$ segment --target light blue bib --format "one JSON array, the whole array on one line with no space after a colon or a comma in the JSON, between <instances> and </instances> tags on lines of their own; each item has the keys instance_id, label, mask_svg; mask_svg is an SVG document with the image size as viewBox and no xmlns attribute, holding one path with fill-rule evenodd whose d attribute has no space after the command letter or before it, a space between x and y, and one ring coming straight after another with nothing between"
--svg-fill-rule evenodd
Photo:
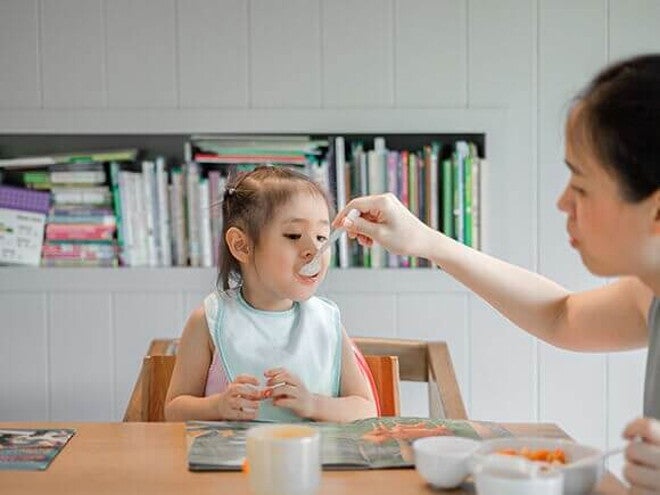
<instances>
[{"instance_id":1,"label":"light blue bib","mask_svg":"<svg viewBox=\"0 0 660 495\"><path fill-rule=\"evenodd\" d=\"M208 327L230 381L240 374L249 374L256 377L265 385L264 371L277 367L283 367L299 377L311 393L329 396L339 396L341 357L341 327L338 308L331 301L315 296L306 301L294 304L290 310L280 312L259 310L252 307L244 300L238 288L223 292L213 292L205 298L204 304ZM303 421L304 420L286 408L272 406L271 400L263 400L260 406L258 420L285 422Z\"/></svg>"}]
</instances>

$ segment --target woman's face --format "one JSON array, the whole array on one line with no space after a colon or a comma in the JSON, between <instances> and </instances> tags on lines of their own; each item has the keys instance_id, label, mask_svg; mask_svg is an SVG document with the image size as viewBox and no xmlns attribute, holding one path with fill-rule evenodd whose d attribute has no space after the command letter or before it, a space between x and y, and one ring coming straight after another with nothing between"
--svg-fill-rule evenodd
<instances>
[{"instance_id":1,"label":"woman's face","mask_svg":"<svg viewBox=\"0 0 660 495\"><path fill-rule=\"evenodd\" d=\"M591 149L580 115L581 109L579 103L570 113L566 127L566 140L565 161L571 172L569 181L558 201L558 208L567 214L567 228L570 244L579 251L584 264L594 274L603 276L624 275L643 276L657 271L660 265L660 237L653 232L657 227L657 199L654 195L638 203L630 203L623 199L622 188L614 174L605 168Z\"/></svg>"}]
</instances>

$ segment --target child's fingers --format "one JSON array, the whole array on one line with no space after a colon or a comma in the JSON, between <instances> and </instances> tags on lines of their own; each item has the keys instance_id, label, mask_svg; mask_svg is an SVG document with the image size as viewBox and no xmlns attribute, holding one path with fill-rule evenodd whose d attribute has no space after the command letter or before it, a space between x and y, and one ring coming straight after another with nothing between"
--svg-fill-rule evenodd
<instances>
[{"instance_id":1,"label":"child's fingers","mask_svg":"<svg viewBox=\"0 0 660 495\"><path fill-rule=\"evenodd\" d=\"M237 383L245 383L254 385L258 386L259 384L259 380L255 377L251 375L247 374L240 374L235 378L234 382Z\"/></svg>"},{"instance_id":2,"label":"child's fingers","mask_svg":"<svg viewBox=\"0 0 660 495\"><path fill-rule=\"evenodd\" d=\"M278 367L276 368L272 368L265 371L264 374L265 377L268 378L272 377L278 374L286 372L286 369L282 367Z\"/></svg>"},{"instance_id":3,"label":"child's fingers","mask_svg":"<svg viewBox=\"0 0 660 495\"><path fill-rule=\"evenodd\" d=\"M274 398L273 403L273 405L290 409L294 409L297 405L298 404L298 400L294 398L282 398L275 400Z\"/></svg>"},{"instance_id":4,"label":"child's fingers","mask_svg":"<svg viewBox=\"0 0 660 495\"><path fill-rule=\"evenodd\" d=\"M277 401L279 399L287 397L292 398L296 398L300 395L298 387L292 385L286 384L288 385L281 386L273 390L272 395L273 401Z\"/></svg>"}]
</instances>

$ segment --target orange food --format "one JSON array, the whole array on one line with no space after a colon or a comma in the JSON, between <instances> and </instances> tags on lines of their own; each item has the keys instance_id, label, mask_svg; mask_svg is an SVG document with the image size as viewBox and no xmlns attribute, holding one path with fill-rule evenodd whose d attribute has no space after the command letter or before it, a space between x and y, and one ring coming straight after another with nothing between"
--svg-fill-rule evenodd
<instances>
[{"instance_id":1,"label":"orange food","mask_svg":"<svg viewBox=\"0 0 660 495\"><path fill-rule=\"evenodd\" d=\"M518 450L512 448L502 449L496 452L503 455L521 456L533 461L537 461L551 463L566 464L566 453L561 449L550 450L546 449L531 450L531 449L524 447Z\"/></svg>"},{"instance_id":2,"label":"orange food","mask_svg":"<svg viewBox=\"0 0 660 495\"><path fill-rule=\"evenodd\" d=\"M247 458L246 458L243 463L242 466L242 472L245 472L243 473L248 474L250 469L249 466L249 464Z\"/></svg>"}]
</instances>

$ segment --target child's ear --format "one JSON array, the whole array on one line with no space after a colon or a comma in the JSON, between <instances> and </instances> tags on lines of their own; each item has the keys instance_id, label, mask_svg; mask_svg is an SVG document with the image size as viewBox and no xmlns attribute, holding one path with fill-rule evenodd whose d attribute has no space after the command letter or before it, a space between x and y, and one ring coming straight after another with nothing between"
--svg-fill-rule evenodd
<instances>
[{"instance_id":1,"label":"child's ear","mask_svg":"<svg viewBox=\"0 0 660 495\"><path fill-rule=\"evenodd\" d=\"M250 255L250 244L248 236L240 229L236 227L230 227L227 231L225 237L229 250L233 257L241 263L247 263Z\"/></svg>"}]
</instances>

